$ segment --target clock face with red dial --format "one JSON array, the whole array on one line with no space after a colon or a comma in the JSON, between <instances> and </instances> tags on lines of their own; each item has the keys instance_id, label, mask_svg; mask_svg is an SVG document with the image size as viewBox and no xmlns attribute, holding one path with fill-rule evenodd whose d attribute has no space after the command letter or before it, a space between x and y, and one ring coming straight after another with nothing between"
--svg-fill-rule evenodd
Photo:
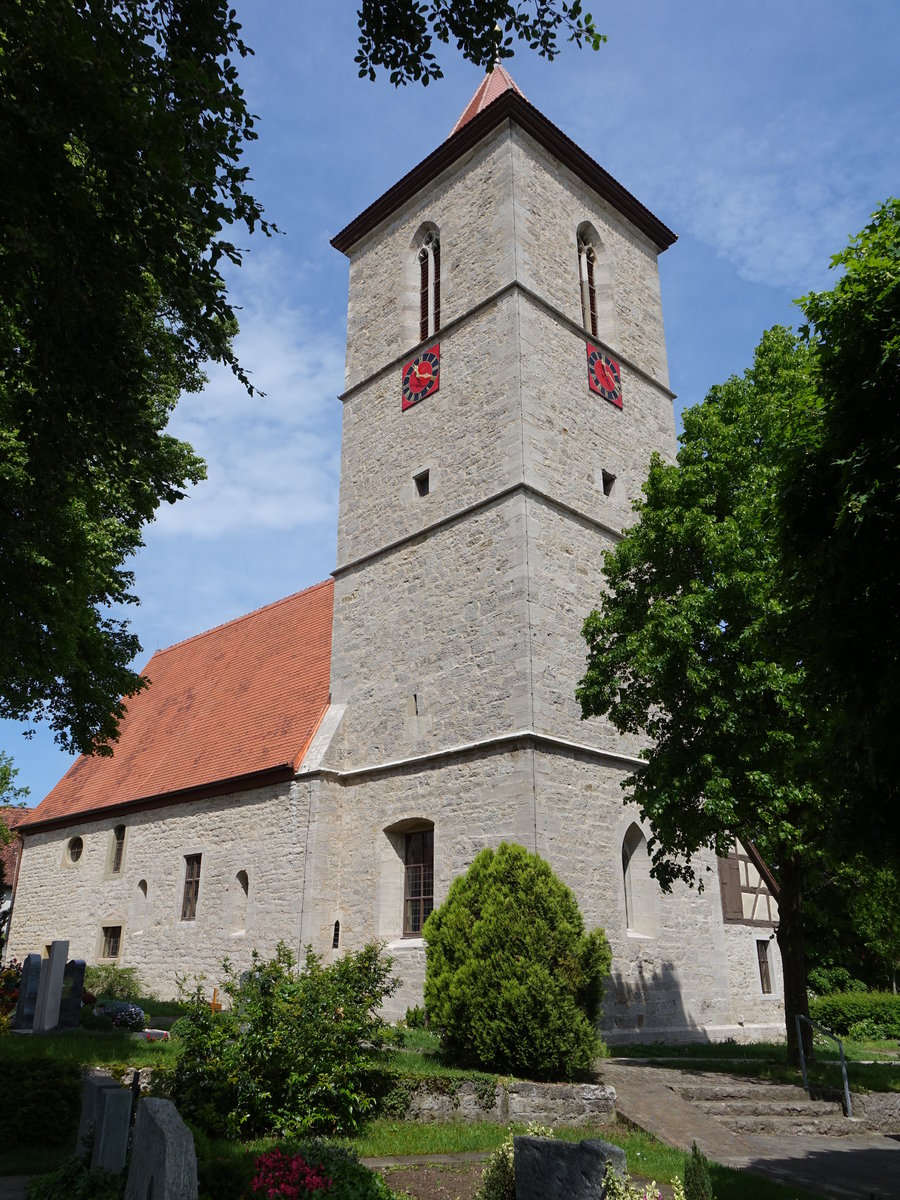
<instances>
[{"instance_id":1,"label":"clock face with red dial","mask_svg":"<svg viewBox=\"0 0 900 1200\"><path fill-rule=\"evenodd\" d=\"M620 365L596 346L587 342L588 381L590 390L600 395L619 408L623 407Z\"/></svg>"},{"instance_id":2,"label":"clock face with red dial","mask_svg":"<svg viewBox=\"0 0 900 1200\"><path fill-rule=\"evenodd\" d=\"M440 346L436 345L430 349L421 353L411 361L405 364L402 371L402 409L406 410L439 390L440 358Z\"/></svg>"}]
</instances>

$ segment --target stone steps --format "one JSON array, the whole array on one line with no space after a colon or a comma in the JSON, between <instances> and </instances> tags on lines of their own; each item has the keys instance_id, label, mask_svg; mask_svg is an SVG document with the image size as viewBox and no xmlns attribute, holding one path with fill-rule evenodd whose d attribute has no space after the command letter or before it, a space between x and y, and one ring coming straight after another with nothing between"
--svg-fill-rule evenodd
<instances>
[{"instance_id":1,"label":"stone steps","mask_svg":"<svg viewBox=\"0 0 900 1200\"><path fill-rule=\"evenodd\" d=\"M777 1136L848 1136L866 1132L865 1121L845 1118L840 1093L818 1090L811 1096L803 1089L794 1085L758 1082L737 1077L709 1075L702 1078L694 1077L670 1082L670 1086L674 1092L725 1127L738 1133Z\"/></svg>"}]
</instances>

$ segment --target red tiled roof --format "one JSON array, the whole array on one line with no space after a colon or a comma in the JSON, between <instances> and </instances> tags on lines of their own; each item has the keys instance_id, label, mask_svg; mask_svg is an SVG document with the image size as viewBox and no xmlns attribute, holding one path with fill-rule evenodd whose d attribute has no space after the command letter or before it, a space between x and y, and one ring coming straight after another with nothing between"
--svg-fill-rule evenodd
<instances>
[{"instance_id":1,"label":"red tiled roof","mask_svg":"<svg viewBox=\"0 0 900 1200\"><path fill-rule=\"evenodd\" d=\"M333 584L330 580L154 654L143 673L151 685L131 699L111 757L81 756L28 819L27 826L60 820L180 793L219 789L228 782L279 771L287 778L298 768L329 702Z\"/></svg>"},{"instance_id":2,"label":"red tiled roof","mask_svg":"<svg viewBox=\"0 0 900 1200\"><path fill-rule=\"evenodd\" d=\"M0 844L0 862L2 862L2 874L4 886L11 888L15 880L17 860L20 852L21 844L21 839L13 830L32 815L32 810L11 806L0 805L0 820L12 834L9 844Z\"/></svg>"},{"instance_id":3,"label":"red tiled roof","mask_svg":"<svg viewBox=\"0 0 900 1200\"><path fill-rule=\"evenodd\" d=\"M453 128L450 137L454 134L506 91L512 90L524 98L524 94L506 70L498 62L488 72Z\"/></svg>"}]
</instances>

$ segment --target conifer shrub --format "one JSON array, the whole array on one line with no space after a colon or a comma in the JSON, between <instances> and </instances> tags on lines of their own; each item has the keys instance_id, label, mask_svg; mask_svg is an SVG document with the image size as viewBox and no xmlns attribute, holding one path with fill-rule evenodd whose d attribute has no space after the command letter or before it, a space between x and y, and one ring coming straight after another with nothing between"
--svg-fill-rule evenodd
<instances>
[{"instance_id":1,"label":"conifer shrub","mask_svg":"<svg viewBox=\"0 0 900 1200\"><path fill-rule=\"evenodd\" d=\"M707 1160L698 1148L696 1142L693 1142L691 1156L685 1161L684 1178L684 1192L685 1200L715 1200Z\"/></svg>"},{"instance_id":2,"label":"conifer shrub","mask_svg":"<svg viewBox=\"0 0 900 1200\"><path fill-rule=\"evenodd\" d=\"M431 1027L441 1032L445 1054L458 1063L503 1073L542 1079L573 1079L586 1073L603 1048L597 1030L604 981L612 958L602 929L587 933L574 896L540 857L517 845L503 843L495 850L485 849L477 855L467 873L453 881L445 903L430 915L423 930L427 946L425 1001Z\"/></svg>"}]
</instances>

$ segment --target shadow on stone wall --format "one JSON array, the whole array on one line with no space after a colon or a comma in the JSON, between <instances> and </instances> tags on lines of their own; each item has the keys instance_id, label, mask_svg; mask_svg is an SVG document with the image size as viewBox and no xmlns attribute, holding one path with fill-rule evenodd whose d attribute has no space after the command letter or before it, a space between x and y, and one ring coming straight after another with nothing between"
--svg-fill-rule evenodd
<instances>
[{"instance_id":1,"label":"shadow on stone wall","mask_svg":"<svg viewBox=\"0 0 900 1200\"><path fill-rule=\"evenodd\" d=\"M639 958L629 973L614 969L607 984L603 1003L601 1033L608 1044L663 1040L668 1041L709 1041L706 1033L689 1014L684 1005L681 987L673 963L665 962L651 968Z\"/></svg>"}]
</instances>

